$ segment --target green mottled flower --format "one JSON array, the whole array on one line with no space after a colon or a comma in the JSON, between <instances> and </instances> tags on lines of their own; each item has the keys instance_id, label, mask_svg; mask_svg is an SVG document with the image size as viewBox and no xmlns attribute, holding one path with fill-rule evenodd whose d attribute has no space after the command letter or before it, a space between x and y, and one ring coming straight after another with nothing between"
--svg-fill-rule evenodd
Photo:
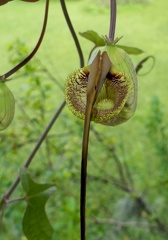
<instances>
[{"instance_id":1,"label":"green mottled flower","mask_svg":"<svg viewBox=\"0 0 168 240\"><path fill-rule=\"evenodd\" d=\"M91 120L97 123L100 123L106 125L117 125L122 123L128 120L134 113L136 108L137 100L137 79L135 70L132 62L128 54L122 49L117 47L114 42L109 42L107 41L105 46L98 47L93 51L87 66L80 69L76 71L69 75L65 87L65 92L66 100L67 104L70 109L76 116L80 118L85 119L86 106L86 101L93 95L92 103L92 109ZM88 99L88 94L90 96Z\"/></svg>"}]
</instances>

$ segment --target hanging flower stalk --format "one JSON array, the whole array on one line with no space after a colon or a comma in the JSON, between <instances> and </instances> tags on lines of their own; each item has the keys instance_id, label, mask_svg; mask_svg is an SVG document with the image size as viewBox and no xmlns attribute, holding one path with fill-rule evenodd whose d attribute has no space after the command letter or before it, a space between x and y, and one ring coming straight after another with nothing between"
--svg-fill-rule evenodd
<instances>
[{"instance_id":1,"label":"hanging flower stalk","mask_svg":"<svg viewBox=\"0 0 168 240\"><path fill-rule=\"evenodd\" d=\"M137 100L137 79L135 69L131 60L128 54L122 49L116 46L118 39L114 41L110 41L109 39L105 38L105 46L99 47L94 50L91 55L88 66L82 68L74 72L68 77L65 88L65 92L66 100L67 104L72 112L78 117L85 120L86 102L88 94L92 95L92 106L91 121L102 124L112 126L120 124L128 120L134 113L136 108Z\"/></svg>"},{"instance_id":2,"label":"hanging flower stalk","mask_svg":"<svg viewBox=\"0 0 168 240\"><path fill-rule=\"evenodd\" d=\"M128 120L135 112L137 101L137 81L136 72L129 56L126 52L136 54L143 53L140 49L116 45L119 39L114 40L116 16L116 0L111 0L111 12L110 23L109 38L105 37L105 38L100 37L95 31L89 31L79 34L95 43L95 46L91 52L90 58L87 66L79 69L68 76L65 86L65 92L66 102L71 111L78 117L84 120L84 124L82 146L81 173L80 205L80 240L86 240L86 219L85 215L86 203L86 190L88 149L90 126L90 121L106 125L112 126L120 124Z\"/></svg>"},{"instance_id":3,"label":"hanging flower stalk","mask_svg":"<svg viewBox=\"0 0 168 240\"><path fill-rule=\"evenodd\" d=\"M91 52L89 62L88 60L88 65L74 72L68 76L65 86L65 92L66 102L71 111L78 117L84 120L84 125L82 145L81 174L80 205L80 240L86 240L86 219L85 215L86 203L86 190L88 149L90 126L90 121L106 125L112 126L120 124L126 121L134 114L137 103L137 79L135 70L132 61L127 53L138 54L143 53L140 49L118 45L116 45L119 39L114 40L116 17L116 0L110 0L110 21L109 38L105 37L106 38L100 37L95 31L88 31L79 34L87 39L92 41L95 45Z\"/></svg>"}]
</instances>

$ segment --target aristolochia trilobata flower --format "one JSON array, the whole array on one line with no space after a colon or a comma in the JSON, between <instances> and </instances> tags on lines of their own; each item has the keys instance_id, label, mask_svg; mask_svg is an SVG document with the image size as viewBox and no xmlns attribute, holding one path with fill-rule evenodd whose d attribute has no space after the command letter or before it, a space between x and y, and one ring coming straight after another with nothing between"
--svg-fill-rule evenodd
<instances>
[{"instance_id":1,"label":"aristolochia trilobata flower","mask_svg":"<svg viewBox=\"0 0 168 240\"><path fill-rule=\"evenodd\" d=\"M88 66L82 68L76 71L69 75L65 87L65 91L66 101L68 106L73 113L78 117L83 119L85 118L86 104L88 94L92 94L95 96L93 100L91 120L97 123L100 123L106 125L117 125L122 123L128 120L134 113L136 108L137 100L137 79L135 70L132 62L128 54L122 49L115 46L115 42L111 42L107 41L105 46L96 48L93 52L88 63Z\"/></svg>"},{"instance_id":2,"label":"aristolochia trilobata flower","mask_svg":"<svg viewBox=\"0 0 168 240\"><path fill-rule=\"evenodd\" d=\"M0 81L0 131L5 129L9 126L13 119L15 110L15 101L12 93L6 85L1 79Z\"/></svg>"}]
</instances>

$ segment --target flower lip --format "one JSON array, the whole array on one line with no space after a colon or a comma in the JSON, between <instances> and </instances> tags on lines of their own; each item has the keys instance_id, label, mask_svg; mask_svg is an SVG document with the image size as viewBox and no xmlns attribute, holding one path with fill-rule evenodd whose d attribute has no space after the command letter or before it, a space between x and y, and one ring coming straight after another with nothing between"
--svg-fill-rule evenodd
<instances>
[{"instance_id":1,"label":"flower lip","mask_svg":"<svg viewBox=\"0 0 168 240\"><path fill-rule=\"evenodd\" d=\"M111 70L107 75L104 83L97 99L93 107L93 112L92 117L95 122L105 124L106 126L106 122L111 119L118 115L121 110L124 106L128 97L128 92L129 88L127 84L126 77L120 73L113 73Z\"/></svg>"},{"instance_id":2,"label":"flower lip","mask_svg":"<svg viewBox=\"0 0 168 240\"><path fill-rule=\"evenodd\" d=\"M93 106L92 120L98 123L106 124L106 120L107 121L116 115L117 115L124 105L127 99L128 87L126 83L125 76L120 73L114 73L111 71L109 71L99 94ZM72 112L78 117L83 119L85 118L86 102L86 96L88 80L90 71L90 67L88 66L76 71L70 75L66 84L66 97L67 103Z\"/></svg>"}]
</instances>

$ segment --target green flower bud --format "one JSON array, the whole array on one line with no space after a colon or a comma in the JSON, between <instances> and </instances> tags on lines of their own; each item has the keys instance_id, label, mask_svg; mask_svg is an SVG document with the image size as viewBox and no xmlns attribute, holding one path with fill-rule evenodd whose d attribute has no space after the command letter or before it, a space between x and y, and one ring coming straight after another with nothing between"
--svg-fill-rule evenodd
<instances>
[{"instance_id":1,"label":"green flower bud","mask_svg":"<svg viewBox=\"0 0 168 240\"><path fill-rule=\"evenodd\" d=\"M5 129L9 126L13 119L15 110L15 101L13 95L9 89L3 81L0 81L0 131Z\"/></svg>"},{"instance_id":2,"label":"green flower bud","mask_svg":"<svg viewBox=\"0 0 168 240\"><path fill-rule=\"evenodd\" d=\"M86 102L89 86L93 84L92 93L94 92L94 83L95 85L96 97L93 101L92 110L91 120L97 123L100 123L106 125L111 125L111 126L120 124L128 120L134 113L136 108L137 100L137 79L135 70L132 62L128 54L123 50L117 47L112 43L107 43L106 46L96 48L93 52L91 56L89 61L89 65L76 71L69 76L66 83L65 90L66 100L67 104L72 112L78 117L83 119L85 118ZM91 67L94 63L94 74L91 74L91 68L93 72L93 67ZM94 75L94 78L89 80L89 75Z\"/></svg>"}]
</instances>

